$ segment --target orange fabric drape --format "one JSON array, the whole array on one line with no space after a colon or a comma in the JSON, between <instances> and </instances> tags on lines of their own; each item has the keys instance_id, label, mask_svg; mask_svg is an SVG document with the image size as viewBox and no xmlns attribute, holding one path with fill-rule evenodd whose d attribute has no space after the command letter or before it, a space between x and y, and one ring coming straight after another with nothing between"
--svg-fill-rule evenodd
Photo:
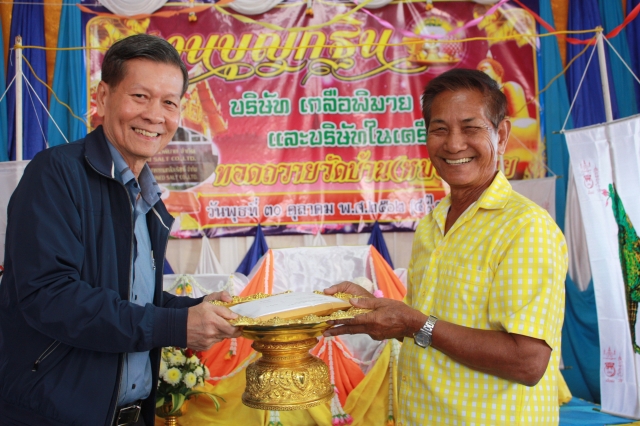
<instances>
[{"instance_id":1,"label":"orange fabric drape","mask_svg":"<svg viewBox=\"0 0 640 426\"><path fill-rule=\"evenodd\" d=\"M214 345L206 351L198 353L203 362L209 369L212 377L222 377L227 375L243 363L246 359L254 351L251 347L253 341L240 337L237 340L237 346L235 355L231 357L230 352L231 339L227 339ZM268 277L268 294L271 294L273 290L273 254L270 249L265 255L261 267L243 290L240 296L246 296L258 293L264 293L265 289L264 287L265 277Z\"/></svg>"},{"instance_id":2,"label":"orange fabric drape","mask_svg":"<svg viewBox=\"0 0 640 426\"><path fill-rule=\"evenodd\" d=\"M552 0L551 3L554 19L555 29L558 31L566 31L568 24L568 20L569 0ZM561 58L564 64L566 65L566 35L562 34L563 35L558 35L558 41Z\"/></svg>"},{"instance_id":3,"label":"orange fabric drape","mask_svg":"<svg viewBox=\"0 0 640 426\"><path fill-rule=\"evenodd\" d=\"M399 300L403 300L406 294L406 289L400 280L379 252L372 246L370 253L374 266L378 288L383 292L384 297Z\"/></svg>"},{"instance_id":4,"label":"orange fabric drape","mask_svg":"<svg viewBox=\"0 0 640 426\"><path fill-rule=\"evenodd\" d=\"M364 374L358 365L353 361L345 356L335 343L329 341L325 341L324 337L321 337L318 344L309 352L313 355L317 356L329 366L332 361L333 365L335 386L341 405L344 406L348 396L358 385L364 378ZM340 343L344 349L350 355L350 354L339 337L334 337L334 342ZM332 359L329 358L329 344L333 345L332 352ZM325 346L323 353L319 355L318 354L323 346Z\"/></svg>"},{"instance_id":5,"label":"orange fabric drape","mask_svg":"<svg viewBox=\"0 0 640 426\"><path fill-rule=\"evenodd\" d=\"M5 76L7 70L6 65L8 64L9 46L14 43L9 44L10 33L10 29L12 14L12 10L13 4L12 0L8 0L8 3L0 3L0 18L2 22L3 37L4 45L4 52L5 56L3 59L3 64L5 67Z\"/></svg>"},{"instance_id":6,"label":"orange fabric drape","mask_svg":"<svg viewBox=\"0 0 640 426\"><path fill-rule=\"evenodd\" d=\"M47 48L57 48L59 27L62 5L62 0L46 0L44 7L45 42ZM54 50L47 50L46 52L48 84L52 86L54 75L55 61L57 52Z\"/></svg>"}]
</instances>

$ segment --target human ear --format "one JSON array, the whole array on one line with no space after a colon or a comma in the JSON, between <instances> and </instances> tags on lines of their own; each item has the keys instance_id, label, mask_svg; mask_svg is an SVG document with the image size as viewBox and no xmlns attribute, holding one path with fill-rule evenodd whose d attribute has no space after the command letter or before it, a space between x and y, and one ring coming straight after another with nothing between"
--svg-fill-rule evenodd
<instances>
[{"instance_id":1,"label":"human ear","mask_svg":"<svg viewBox=\"0 0 640 426\"><path fill-rule=\"evenodd\" d=\"M511 127L511 123L509 119L505 118L499 125L497 130L498 138L498 148L497 146L498 155L503 155L506 149L507 144L510 133Z\"/></svg>"},{"instance_id":2,"label":"human ear","mask_svg":"<svg viewBox=\"0 0 640 426\"><path fill-rule=\"evenodd\" d=\"M104 117L106 108L106 104L109 93L109 87L104 81L100 81L100 82L97 88L96 97L97 112L99 117Z\"/></svg>"}]
</instances>

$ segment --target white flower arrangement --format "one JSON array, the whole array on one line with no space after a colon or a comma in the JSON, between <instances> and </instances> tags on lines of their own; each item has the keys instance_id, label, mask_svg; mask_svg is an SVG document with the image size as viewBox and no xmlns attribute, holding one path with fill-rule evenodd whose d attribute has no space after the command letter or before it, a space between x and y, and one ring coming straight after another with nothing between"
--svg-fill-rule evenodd
<instances>
[{"instance_id":1,"label":"white flower arrangement","mask_svg":"<svg viewBox=\"0 0 640 426\"><path fill-rule=\"evenodd\" d=\"M222 397L197 389L198 386L204 385L204 381L210 378L209 370L201 361L192 350L173 347L164 347L162 351L156 402L156 413L162 417L179 415L184 402L194 396L205 395L213 401L217 411L220 406L219 399L225 401Z\"/></svg>"}]
</instances>

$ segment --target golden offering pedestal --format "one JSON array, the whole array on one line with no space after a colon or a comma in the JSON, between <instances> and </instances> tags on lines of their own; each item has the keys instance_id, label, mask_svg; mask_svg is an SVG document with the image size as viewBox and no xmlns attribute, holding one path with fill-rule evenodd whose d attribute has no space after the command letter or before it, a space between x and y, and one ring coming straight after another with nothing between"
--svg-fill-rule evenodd
<instances>
[{"instance_id":1,"label":"golden offering pedestal","mask_svg":"<svg viewBox=\"0 0 640 426\"><path fill-rule=\"evenodd\" d=\"M334 394L327 365L309 352L318 342L317 338L330 326L327 321L351 318L370 310L351 307L345 309L349 304L341 303L343 309L333 310L318 307L317 312L308 314L301 317L293 316L283 318L276 316L265 319L241 316L228 322L233 325L242 327L242 335L246 338L253 340L252 348L263 355L257 361L249 365L246 370L246 387L242 397L243 403L252 408L276 411L290 411L310 408L330 400ZM211 303L228 307L280 295L272 295L260 293L249 296L234 297L232 302L211 301ZM356 296L337 292L332 297L346 301Z\"/></svg>"},{"instance_id":2,"label":"golden offering pedestal","mask_svg":"<svg viewBox=\"0 0 640 426\"><path fill-rule=\"evenodd\" d=\"M242 397L243 403L250 407L264 410L285 411L305 409L318 405L332 398L334 394L326 364L308 352L318 343L316 338L330 326L325 323L282 326L245 326L242 332L244 337L254 340L253 349L262 354L261 358L246 368L246 387Z\"/></svg>"}]
</instances>

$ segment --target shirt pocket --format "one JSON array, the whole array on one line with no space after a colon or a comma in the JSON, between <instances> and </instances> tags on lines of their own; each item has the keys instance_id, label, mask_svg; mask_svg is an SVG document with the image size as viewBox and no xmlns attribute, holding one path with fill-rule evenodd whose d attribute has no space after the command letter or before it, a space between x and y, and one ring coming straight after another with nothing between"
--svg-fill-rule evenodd
<instances>
[{"instance_id":1,"label":"shirt pocket","mask_svg":"<svg viewBox=\"0 0 640 426\"><path fill-rule=\"evenodd\" d=\"M471 266L443 262L438 267L438 286L434 296L434 306L437 317L439 313L442 319L464 326L484 329L488 329L488 303L491 284L491 272L486 269L478 269Z\"/></svg>"}]
</instances>

